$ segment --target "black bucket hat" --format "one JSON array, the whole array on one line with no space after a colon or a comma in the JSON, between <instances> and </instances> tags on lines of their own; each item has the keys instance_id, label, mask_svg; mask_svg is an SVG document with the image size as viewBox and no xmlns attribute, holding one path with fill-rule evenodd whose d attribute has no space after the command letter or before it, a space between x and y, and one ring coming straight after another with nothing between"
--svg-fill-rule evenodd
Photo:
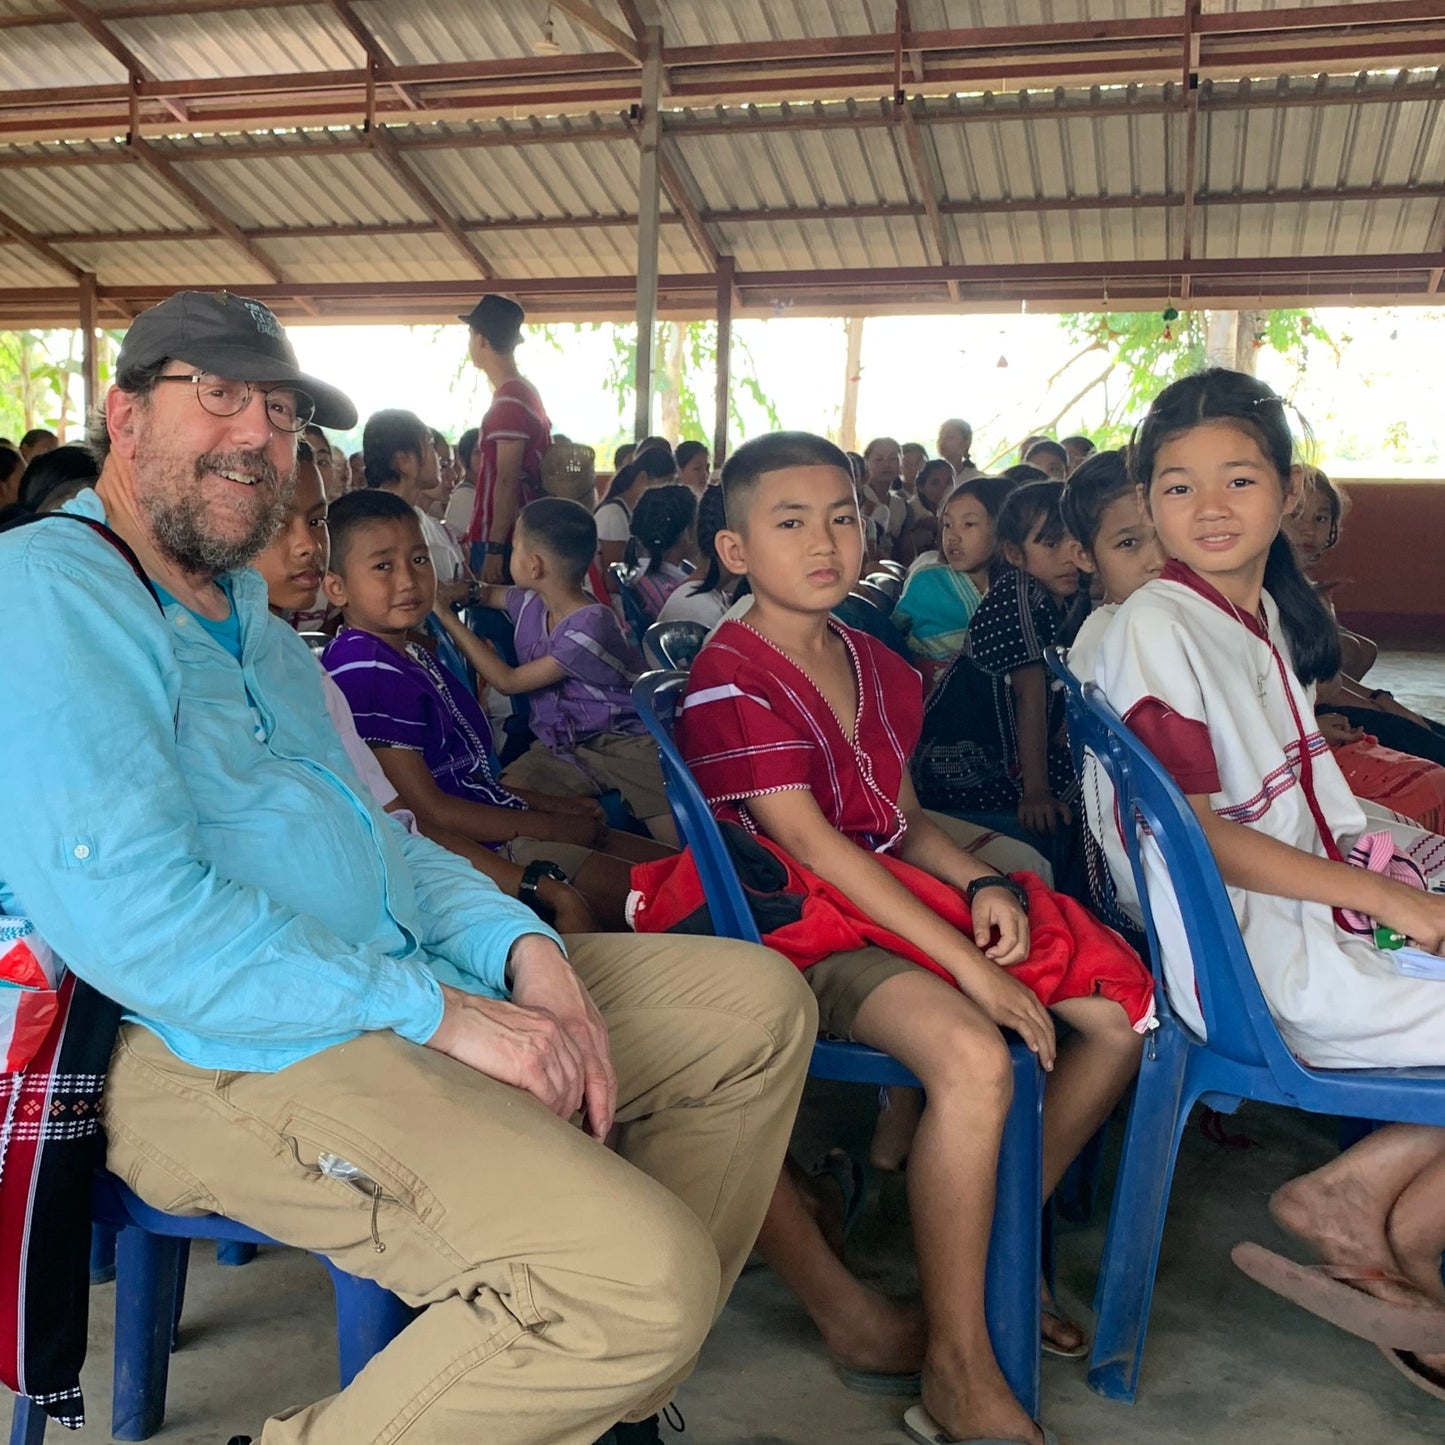
<instances>
[{"instance_id":1,"label":"black bucket hat","mask_svg":"<svg viewBox=\"0 0 1445 1445\"><path fill-rule=\"evenodd\" d=\"M357 411L351 400L338 389L301 372L292 347L277 316L262 303L230 292L181 291L139 315L125 334L116 362L117 376L129 368L149 366L171 357L222 377L253 382L292 382L315 403L314 423L325 428L349 430L357 423Z\"/></svg>"}]
</instances>

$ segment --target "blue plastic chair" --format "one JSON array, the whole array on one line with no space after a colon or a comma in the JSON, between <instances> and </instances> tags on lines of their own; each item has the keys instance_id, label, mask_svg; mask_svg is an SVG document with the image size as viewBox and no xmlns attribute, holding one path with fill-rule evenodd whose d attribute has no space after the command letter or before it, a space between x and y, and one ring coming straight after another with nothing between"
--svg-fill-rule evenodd
<instances>
[{"instance_id":1,"label":"blue plastic chair","mask_svg":"<svg viewBox=\"0 0 1445 1445\"><path fill-rule=\"evenodd\" d=\"M1119 816L1134 823L1123 830L1134 881L1144 909L1160 1025L1149 1034L1128 1126L1111 1210L1096 1299L1097 1321L1088 1383L1107 1398L1134 1401L1171 1182L1183 1129L1195 1102L1232 1114L1244 1100L1257 1100L1322 1114L1445 1125L1445 1068L1330 1071L1307 1068L1288 1051L1268 1011L1221 877L1198 820L1164 768L1131 733L1094 683L1079 683L1053 648L1048 665L1066 686L1070 737L1082 773L1085 751L1098 760L1114 785ZM1207 1042L1196 1037L1171 1012L1163 980L1162 959L1141 859L1139 824L1144 823L1158 846L1182 915Z\"/></svg>"},{"instance_id":2,"label":"blue plastic chair","mask_svg":"<svg viewBox=\"0 0 1445 1445\"><path fill-rule=\"evenodd\" d=\"M1017 1399L1033 1415L1038 1414L1041 1316L1040 1293L1042 1160L1041 1112L1044 1080L1035 1055L1010 1035L1014 1090L999 1157L996 1200L986 1279L986 1316L996 1359ZM634 704L658 746L669 802L681 837L692 850L716 935L757 943L762 941L722 833L673 740L676 710L688 678L684 672L652 672L639 679L633 687ZM812 1077L854 1083L919 1087L918 1080L895 1059L864 1045L822 1037L815 1042L809 1072Z\"/></svg>"},{"instance_id":3,"label":"blue plastic chair","mask_svg":"<svg viewBox=\"0 0 1445 1445\"><path fill-rule=\"evenodd\" d=\"M608 568L622 603L624 615L639 648L643 647L645 635L652 621L630 584L635 572L622 563L614 563Z\"/></svg>"},{"instance_id":4,"label":"blue plastic chair","mask_svg":"<svg viewBox=\"0 0 1445 1445\"><path fill-rule=\"evenodd\" d=\"M189 1244L193 1239L217 1240L218 1258L225 1244L239 1249L277 1242L233 1220L214 1215L184 1216L169 1214L147 1205L115 1176L102 1172L94 1177L93 1212L98 1227L115 1231L116 1314L111 1433L119 1441L148 1440L163 1424L169 1367ZM335 1294L340 1382L343 1390L367 1362L410 1323L416 1312L376 1282L350 1275L322 1256L332 1279ZM47 1416L27 1397L16 1397L9 1445L41 1445Z\"/></svg>"},{"instance_id":5,"label":"blue plastic chair","mask_svg":"<svg viewBox=\"0 0 1445 1445\"><path fill-rule=\"evenodd\" d=\"M643 639L643 654L650 667L687 671L706 638L708 630L702 623L684 620L656 621L647 630Z\"/></svg>"}]
</instances>

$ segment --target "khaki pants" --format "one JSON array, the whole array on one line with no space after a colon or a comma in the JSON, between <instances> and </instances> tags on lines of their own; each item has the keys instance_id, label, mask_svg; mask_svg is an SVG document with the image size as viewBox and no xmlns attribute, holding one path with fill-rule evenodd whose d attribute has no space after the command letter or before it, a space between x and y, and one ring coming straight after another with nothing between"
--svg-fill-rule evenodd
<instances>
[{"instance_id":1,"label":"khaki pants","mask_svg":"<svg viewBox=\"0 0 1445 1445\"><path fill-rule=\"evenodd\" d=\"M572 757L557 756L538 741L506 769L500 780L511 789L567 796L592 796L616 788L633 813L642 822L669 814L657 746L648 735L600 734L579 745Z\"/></svg>"},{"instance_id":2,"label":"khaki pants","mask_svg":"<svg viewBox=\"0 0 1445 1445\"><path fill-rule=\"evenodd\" d=\"M271 1074L205 1071L180 1062L146 1029L124 1025L111 1064L105 1106L109 1166L150 1204L175 1212L219 1212L379 1282L425 1312L340 1394L267 1422L263 1445L359 1445L400 1440L412 1445L590 1445L616 1420L655 1413L687 1371L753 1244L779 1173L816 1030L814 1002L800 974L777 954L736 941L598 936L570 939L572 959L607 1021L619 1082L619 1152L609 1151L523 1093L388 1032L371 1034ZM320 1153L339 1154L382 1186L378 1204L319 1171Z\"/></svg>"}]
</instances>

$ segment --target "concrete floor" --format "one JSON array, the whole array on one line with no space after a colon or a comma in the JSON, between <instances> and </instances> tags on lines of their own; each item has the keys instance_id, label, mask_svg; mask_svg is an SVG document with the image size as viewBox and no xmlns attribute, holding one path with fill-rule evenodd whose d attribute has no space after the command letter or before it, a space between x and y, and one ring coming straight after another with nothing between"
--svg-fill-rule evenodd
<instances>
[{"instance_id":1,"label":"concrete floor","mask_svg":"<svg viewBox=\"0 0 1445 1445\"><path fill-rule=\"evenodd\" d=\"M1044 1361L1042 1416L1066 1445L1312 1445L1347 1441L1370 1445L1438 1445L1445 1440L1445 1408L1405 1382L1373 1349L1275 1298L1233 1270L1228 1251L1241 1238L1291 1250L1269 1221L1264 1204L1277 1184L1328 1159L1335 1152L1334 1122L1248 1105L1228 1125L1248 1146L1222 1147L1191 1126L1186 1136L1173 1189L1138 1403L1132 1407L1107 1402L1086 1389L1084 1362ZM193 1251L191 1279L159 1445L221 1445L232 1432L257 1431L266 1415L336 1389L331 1292L322 1266L298 1252L267 1250L241 1270L224 1268L199 1244ZM682 1445L881 1445L905 1439L898 1425L904 1404L853 1395L838 1383L807 1317L768 1270L746 1272L678 1401L688 1423ZM858 1272L900 1295L916 1287L900 1192L887 1185L872 1195L849 1246ZM798 1130L798 1153L805 1161L833 1141L864 1149L873 1109L872 1091L824 1085L811 1089ZM1087 1319L1107 1211L1107 1181L1099 1212L1089 1226L1061 1225L1057 1237L1059 1296L1081 1321ZM84 1377L91 1420L77 1438L83 1445L108 1439L113 1286L92 1290L91 1349ZM1403 700L1445 717L1445 654L1393 654L1384 659L1370 681L1394 688Z\"/></svg>"}]
</instances>

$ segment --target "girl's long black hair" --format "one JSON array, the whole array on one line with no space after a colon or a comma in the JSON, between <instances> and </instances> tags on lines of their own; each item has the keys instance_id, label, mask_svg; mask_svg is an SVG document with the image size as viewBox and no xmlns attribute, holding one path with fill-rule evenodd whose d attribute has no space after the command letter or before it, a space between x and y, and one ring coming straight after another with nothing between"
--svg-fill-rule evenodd
<instances>
[{"instance_id":1,"label":"girl's long black hair","mask_svg":"<svg viewBox=\"0 0 1445 1445\"><path fill-rule=\"evenodd\" d=\"M610 501L622 495L637 481L640 475L645 475L655 481L666 480L676 475L676 464L671 450L653 447L634 456L632 460L619 469L613 477L603 503Z\"/></svg>"},{"instance_id":2,"label":"girl's long black hair","mask_svg":"<svg viewBox=\"0 0 1445 1445\"><path fill-rule=\"evenodd\" d=\"M717 533L726 528L725 506L722 485L710 485L704 491L697 505L696 524L698 549L707 562L706 572L697 581L687 584L693 595L699 595L718 589L730 574L726 574L717 553L715 543Z\"/></svg>"},{"instance_id":3,"label":"girl's long black hair","mask_svg":"<svg viewBox=\"0 0 1445 1445\"><path fill-rule=\"evenodd\" d=\"M1205 422L1227 422L1252 435L1286 487L1295 461L1294 440L1282 400L1259 378L1222 368L1211 368L1174 382L1157 396L1135 434L1129 450L1130 472L1148 495L1159 450L1168 441ZM1297 677L1306 685L1334 677L1341 667L1338 626L1326 605L1300 567L1293 547L1281 528L1269 547L1263 582L1278 607Z\"/></svg>"},{"instance_id":4,"label":"girl's long black hair","mask_svg":"<svg viewBox=\"0 0 1445 1445\"><path fill-rule=\"evenodd\" d=\"M1010 544L1022 551L1026 542L1033 538L1045 543L1062 543L1069 535L1060 507L1066 483L1050 480L1026 482L1014 488L1004 500L997 515L995 527L998 548L1001 554L1005 544ZM1081 586L1067 605L1058 629L1057 642L1066 647L1071 645L1091 608L1091 600L1087 588Z\"/></svg>"},{"instance_id":5,"label":"girl's long black hair","mask_svg":"<svg viewBox=\"0 0 1445 1445\"><path fill-rule=\"evenodd\" d=\"M656 573L663 564L665 553L680 541L693 525L697 512L697 503L692 489L684 483L658 485L647 490L640 499L631 519L630 533L648 552L647 574Z\"/></svg>"}]
</instances>

